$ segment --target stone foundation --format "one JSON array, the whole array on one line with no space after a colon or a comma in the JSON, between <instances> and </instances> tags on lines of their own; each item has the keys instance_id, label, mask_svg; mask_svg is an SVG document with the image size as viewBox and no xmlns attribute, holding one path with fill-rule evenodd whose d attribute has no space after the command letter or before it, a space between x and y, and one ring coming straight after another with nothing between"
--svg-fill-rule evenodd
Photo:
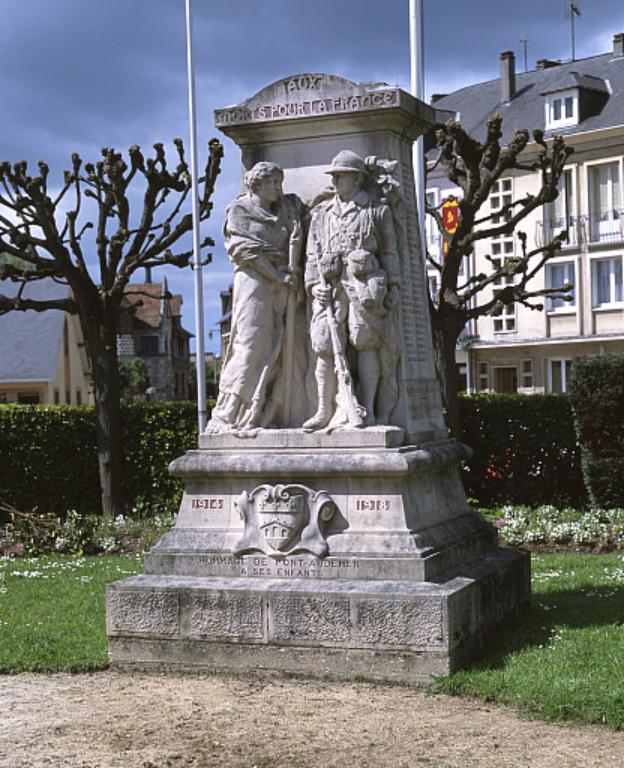
<instances>
[{"instance_id":1,"label":"stone foundation","mask_svg":"<svg viewBox=\"0 0 624 768\"><path fill-rule=\"evenodd\" d=\"M466 506L458 474L458 461L466 449L450 440L422 446L387 447L393 438L380 429L376 444L354 449L352 431L331 435L331 448L316 435L317 446L288 452L264 446L262 434L258 443L240 440L240 447L193 450L172 464L172 473L182 478L186 488L177 524L145 557L145 574L109 585L107 615L111 664L126 667L240 672L260 671L328 677L421 682L436 674L449 674L477 654L487 636L529 600L529 555L496 547L496 531ZM240 518L241 501L258 488L290 488L292 495L308 492L332 505L327 521L319 520L316 538L305 540L311 518L301 519L300 532L277 549L257 530L252 539L261 549L244 551L251 523ZM327 555L305 550L307 546L327 548Z\"/></svg>"}]
</instances>

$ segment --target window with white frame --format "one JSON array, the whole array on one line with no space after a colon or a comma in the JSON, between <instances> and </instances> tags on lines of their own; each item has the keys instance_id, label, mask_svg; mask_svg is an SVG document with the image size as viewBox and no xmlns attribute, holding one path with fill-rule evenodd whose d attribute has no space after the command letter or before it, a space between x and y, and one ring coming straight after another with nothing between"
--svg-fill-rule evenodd
<instances>
[{"instance_id":1,"label":"window with white frame","mask_svg":"<svg viewBox=\"0 0 624 768\"><path fill-rule=\"evenodd\" d=\"M533 373L533 359L525 359L521 361L521 376L522 388L527 389L533 388L534 384Z\"/></svg>"},{"instance_id":2,"label":"window with white frame","mask_svg":"<svg viewBox=\"0 0 624 768\"><path fill-rule=\"evenodd\" d=\"M578 90L574 89L560 92L548 96L546 100L545 109L545 123L547 129L558 127L563 127L577 124L579 119L579 107Z\"/></svg>"},{"instance_id":3,"label":"window with white frame","mask_svg":"<svg viewBox=\"0 0 624 768\"><path fill-rule=\"evenodd\" d=\"M620 164L618 161L591 166L589 169L590 238L592 242L607 242L620 239L622 235L621 224L621 195Z\"/></svg>"},{"instance_id":4,"label":"window with white frame","mask_svg":"<svg viewBox=\"0 0 624 768\"><path fill-rule=\"evenodd\" d=\"M513 215L510 207L513 197L512 178L498 180L493 186L489 198L490 212L492 216L491 222L493 227L501 225ZM513 233L506 235L498 235L491 238L491 256L494 267L502 267L506 259L513 258L515 254ZM509 284L513 282L513 276L507 275L496 280L494 284L499 285Z\"/></svg>"},{"instance_id":5,"label":"window with white frame","mask_svg":"<svg viewBox=\"0 0 624 768\"><path fill-rule=\"evenodd\" d=\"M507 304L502 304L493 312L493 329L494 333L506 333L516 331L516 314L515 303ZM499 292L495 292L494 294L495 298Z\"/></svg>"},{"instance_id":6,"label":"window with white frame","mask_svg":"<svg viewBox=\"0 0 624 768\"><path fill-rule=\"evenodd\" d=\"M622 304L623 298L623 279L622 256L597 259L592 260L592 294L594 307L603 307L611 305L618 305Z\"/></svg>"},{"instance_id":7,"label":"window with white frame","mask_svg":"<svg viewBox=\"0 0 624 768\"><path fill-rule=\"evenodd\" d=\"M556 199L544 206L544 222L543 226L544 234L543 242L547 243L555 236L567 231L567 242L563 242L563 247L577 244L577 235L574 223L575 196L574 179L572 169L566 169L559 178L558 187L558 195Z\"/></svg>"},{"instance_id":8,"label":"window with white frame","mask_svg":"<svg viewBox=\"0 0 624 768\"><path fill-rule=\"evenodd\" d=\"M548 384L548 391L555 393L562 393L567 392L571 374L572 366L572 360L564 358L552 358L547 361L548 365L548 374L547 378Z\"/></svg>"},{"instance_id":9,"label":"window with white frame","mask_svg":"<svg viewBox=\"0 0 624 768\"><path fill-rule=\"evenodd\" d=\"M486 362L478 362L478 368L477 387L478 391L487 391L489 388L489 364Z\"/></svg>"},{"instance_id":10,"label":"window with white frame","mask_svg":"<svg viewBox=\"0 0 624 768\"><path fill-rule=\"evenodd\" d=\"M561 296L552 296L547 298L547 309L551 312L574 308L576 304L575 287L575 265L573 261L552 263L546 265L546 287L550 289L556 289L560 290L562 294L568 293L571 297L572 301L565 301ZM569 286L569 290L565 291L565 286Z\"/></svg>"}]
</instances>

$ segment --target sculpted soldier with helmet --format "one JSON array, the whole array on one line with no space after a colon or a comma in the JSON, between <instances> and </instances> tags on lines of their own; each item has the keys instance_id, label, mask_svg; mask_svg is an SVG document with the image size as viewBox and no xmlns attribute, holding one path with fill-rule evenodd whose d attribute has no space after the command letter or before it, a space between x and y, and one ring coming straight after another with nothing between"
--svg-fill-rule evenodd
<instances>
[{"instance_id":1,"label":"sculpted soldier with helmet","mask_svg":"<svg viewBox=\"0 0 624 768\"><path fill-rule=\"evenodd\" d=\"M327 173L331 175L335 194L329 199L320 203L313 209L307 241L305 284L312 301L310 336L316 358L315 371L318 399L317 412L302 425L307 431L346 423L355 426L390 423L391 412L397 400L396 366L398 359L398 343L394 326L394 315L399 303L400 269L396 237L391 210L366 189L368 170L364 161L352 151L344 150L336 155ZM354 389L341 385L336 337L343 356L348 341L355 351L360 413L348 406Z\"/></svg>"}]
</instances>

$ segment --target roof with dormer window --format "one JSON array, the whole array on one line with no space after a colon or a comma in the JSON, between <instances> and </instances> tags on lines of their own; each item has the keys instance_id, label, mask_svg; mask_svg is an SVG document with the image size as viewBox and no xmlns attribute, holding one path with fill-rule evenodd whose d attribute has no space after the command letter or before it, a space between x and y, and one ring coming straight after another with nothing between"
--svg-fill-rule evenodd
<instances>
[{"instance_id":1,"label":"roof with dormer window","mask_svg":"<svg viewBox=\"0 0 624 768\"><path fill-rule=\"evenodd\" d=\"M499 111L503 118L503 143L509 143L518 128L546 130L545 125L544 95L571 88L580 88L591 92L591 97L598 101L597 109L592 114L582 113L578 124L557 128L553 131L564 135L624 125L624 56L608 52L596 56L516 74L515 94L509 102L502 103L500 78L468 86L436 99L434 105L438 122L444 122L451 117L458 119L464 129L480 141L485 138L486 120Z\"/></svg>"},{"instance_id":2,"label":"roof with dormer window","mask_svg":"<svg viewBox=\"0 0 624 768\"><path fill-rule=\"evenodd\" d=\"M579 89L599 92L609 95L609 90L605 81L598 77L581 74L576 71L571 71L563 76L556 82L540 92L540 95L548 95L563 91L574 89Z\"/></svg>"}]
</instances>

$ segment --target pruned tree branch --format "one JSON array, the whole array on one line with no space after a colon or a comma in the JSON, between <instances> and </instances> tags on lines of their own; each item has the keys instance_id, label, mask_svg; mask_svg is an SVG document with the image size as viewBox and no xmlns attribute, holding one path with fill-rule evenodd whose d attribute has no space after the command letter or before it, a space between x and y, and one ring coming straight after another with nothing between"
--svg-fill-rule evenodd
<instances>
[{"instance_id":1,"label":"pruned tree branch","mask_svg":"<svg viewBox=\"0 0 624 768\"><path fill-rule=\"evenodd\" d=\"M10 280L18 288L0 296L0 312L56 309L79 315L93 377L99 462L104 514L113 515L123 512L120 477L121 447L117 339L120 311L127 286L135 271L144 266L189 266L193 254L179 242L192 228L192 216L184 210L192 185L181 139L175 139L176 163L170 167L163 144L154 143L152 155L146 157L138 146L132 145L126 155L105 146L97 163L85 163L75 152L59 190L52 193L47 164L39 162L36 174L31 176L26 162L0 163L0 279ZM203 176L197 181L205 186L199 197L200 221L208 220L212 207L211 200L223 153L220 143L212 139ZM46 278L62 281L70 290L66 298L35 299L25 290L29 283ZM206 236L201 243L206 264L211 257L205 250L214 243Z\"/></svg>"},{"instance_id":2,"label":"pruned tree branch","mask_svg":"<svg viewBox=\"0 0 624 768\"><path fill-rule=\"evenodd\" d=\"M536 300L542 296L570 299L569 286L533 289L531 282L548 261L558 254L566 234L558 235L545 245L528 250L526 234L517 231L518 227L532 212L557 199L559 181L572 150L558 135L547 142L539 129L533 132L533 144L529 147L529 130L517 130L507 146L502 146L502 116L496 113L487 121L485 139L480 142L466 132L459 123L452 120L436 128L437 155L429 170L442 169L446 177L461 190L456 228L452 234L446 230L440 206L427 205L426 212L432 217L445 244L444 259L438 263L428 254L428 260L440 274L440 290L436 302L429 300L437 369L440 377L453 433L459 435L455 357L456 342L469 320L499 313L505 305L517 303L532 309L544 308ZM462 262L473 254L479 242L516 233L518 241L515 255L485 256L486 269L460 282ZM539 174L539 184L536 192L516 199L502 201L502 192L494 187L502 178L519 172ZM491 210L485 208L495 191L500 194L502 204Z\"/></svg>"}]
</instances>

